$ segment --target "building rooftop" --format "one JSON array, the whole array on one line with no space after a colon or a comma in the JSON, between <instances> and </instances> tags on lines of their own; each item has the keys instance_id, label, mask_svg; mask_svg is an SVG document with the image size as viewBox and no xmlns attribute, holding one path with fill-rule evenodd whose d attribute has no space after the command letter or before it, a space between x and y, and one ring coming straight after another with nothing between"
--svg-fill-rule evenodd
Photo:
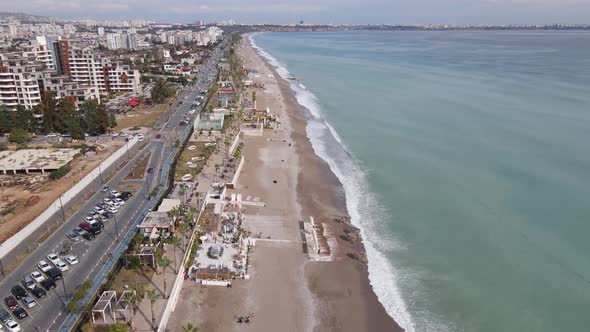
<instances>
[{"instance_id":1,"label":"building rooftop","mask_svg":"<svg viewBox=\"0 0 590 332\"><path fill-rule=\"evenodd\" d=\"M44 172L58 169L71 161L79 151L78 149L21 149L23 150L11 151L6 151L0 152L0 171L14 171L40 171Z\"/></svg>"}]
</instances>

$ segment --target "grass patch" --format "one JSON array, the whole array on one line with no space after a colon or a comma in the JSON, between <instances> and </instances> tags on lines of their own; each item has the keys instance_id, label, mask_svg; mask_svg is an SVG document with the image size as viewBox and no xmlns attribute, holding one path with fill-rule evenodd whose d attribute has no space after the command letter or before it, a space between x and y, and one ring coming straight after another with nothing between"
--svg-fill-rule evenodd
<instances>
[{"instance_id":1,"label":"grass patch","mask_svg":"<svg viewBox=\"0 0 590 332\"><path fill-rule=\"evenodd\" d=\"M200 173L204 166L206 162L214 151L215 147L213 146L206 147L204 143L195 143L193 144L189 143L182 153L176 165L175 170L175 179L179 180L179 179L186 174L190 174L193 175L193 179ZM189 167L186 162L192 162L196 164L196 167ZM193 150L189 150L190 145L197 147ZM192 160L192 158L202 158L202 160Z\"/></svg>"},{"instance_id":2,"label":"grass patch","mask_svg":"<svg viewBox=\"0 0 590 332\"><path fill-rule=\"evenodd\" d=\"M114 278L113 282L110 289L115 290L118 294L123 292L124 290L137 289L148 289L151 282L154 272L151 268L145 268L143 272L125 268L121 268Z\"/></svg>"}]
</instances>

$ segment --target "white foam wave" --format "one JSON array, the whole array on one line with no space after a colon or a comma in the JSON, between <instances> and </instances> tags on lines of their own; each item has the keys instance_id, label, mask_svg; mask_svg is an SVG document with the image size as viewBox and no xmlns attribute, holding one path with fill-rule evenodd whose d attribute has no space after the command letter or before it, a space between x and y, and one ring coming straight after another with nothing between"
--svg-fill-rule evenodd
<instances>
[{"instance_id":1,"label":"white foam wave","mask_svg":"<svg viewBox=\"0 0 590 332\"><path fill-rule=\"evenodd\" d=\"M383 220L383 211L376 197L369 189L365 171L360 163L354 159L333 127L324 120L318 100L315 95L298 82L291 80L291 87L299 104L307 109L313 117L308 123L306 130L316 154L328 163L332 171L344 186L347 207L352 223L360 229L367 254L370 284L389 315L406 331L411 332L415 330L414 324L400 293L397 280L401 273L388 261L383 249L390 250L400 250L399 244L393 239L385 237L373 227L377 221ZM251 45L272 65L282 78L286 79L292 77L287 68L274 57L256 45L251 35L250 37ZM329 139L328 135L342 147L342 151L338 153L328 145Z\"/></svg>"}]
</instances>

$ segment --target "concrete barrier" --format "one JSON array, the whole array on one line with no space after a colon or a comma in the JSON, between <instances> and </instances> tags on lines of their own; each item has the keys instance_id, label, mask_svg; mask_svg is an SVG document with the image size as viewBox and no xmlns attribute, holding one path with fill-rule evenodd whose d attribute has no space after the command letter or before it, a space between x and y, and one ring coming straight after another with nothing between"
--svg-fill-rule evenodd
<instances>
[{"instance_id":1,"label":"concrete barrier","mask_svg":"<svg viewBox=\"0 0 590 332\"><path fill-rule=\"evenodd\" d=\"M138 142L138 138L133 138L126 143L126 144L116 151L104 161L96 168L88 174L51 204L48 208L33 221L0 245L0 259L5 256L18 245L37 230L55 214L57 213L61 214L62 206L68 203L73 198L80 194L87 186L100 176L101 171L105 170L118 160L122 156L134 145Z\"/></svg>"},{"instance_id":2,"label":"concrete barrier","mask_svg":"<svg viewBox=\"0 0 590 332\"><path fill-rule=\"evenodd\" d=\"M236 148L237 148L239 141L240 131L238 131L238 135L237 133L236 137L233 142L228 151L228 155L231 156L234 154Z\"/></svg>"},{"instance_id":3,"label":"concrete barrier","mask_svg":"<svg viewBox=\"0 0 590 332\"><path fill-rule=\"evenodd\" d=\"M235 186L237 183L238 179L243 167L245 160L243 156L242 155L240 162L232 179L231 183Z\"/></svg>"}]
</instances>

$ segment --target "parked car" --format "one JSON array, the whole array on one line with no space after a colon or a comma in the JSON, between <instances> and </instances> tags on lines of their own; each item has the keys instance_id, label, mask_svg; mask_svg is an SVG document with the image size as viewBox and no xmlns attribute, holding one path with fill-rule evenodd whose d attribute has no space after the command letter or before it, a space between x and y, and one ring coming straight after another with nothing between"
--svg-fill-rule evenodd
<instances>
[{"instance_id":1,"label":"parked car","mask_svg":"<svg viewBox=\"0 0 590 332\"><path fill-rule=\"evenodd\" d=\"M119 198L115 198L114 202L118 204L120 205L118 206L121 206L125 204L125 201L123 199Z\"/></svg>"},{"instance_id":2,"label":"parked car","mask_svg":"<svg viewBox=\"0 0 590 332\"><path fill-rule=\"evenodd\" d=\"M27 293L23 287L19 285L16 285L12 287L11 290L12 295L17 299L15 300L19 300L23 298L27 295Z\"/></svg>"},{"instance_id":3,"label":"parked car","mask_svg":"<svg viewBox=\"0 0 590 332\"><path fill-rule=\"evenodd\" d=\"M14 310L13 311L14 316L18 318L19 319L23 319L29 316L27 312L23 308L19 307Z\"/></svg>"},{"instance_id":4,"label":"parked car","mask_svg":"<svg viewBox=\"0 0 590 332\"><path fill-rule=\"evenodd\" d=\"M4 322L4 323L9 320L12 320L12 317L9 312L5 309L4 308L0 308L0 321ZM12 310L11 308L10 310Z\"/></svg>"},{"instance_id":5,"label":"parked car","mask_svg":"<svg viewBox=\"0 0 590 332\"><path fill-rule=\"evenodd\" d=\"M98 216L97 221L98 221L104 224L104 223L108 221L108 218L102 215L100 216Z\"/></svg>"},{"instance_id":6,"label":"parked car","mask_svg":"<svg viewBox=\"0 0 590 332\"><path fill-rule=\"evenodd\" d=\"M51 253L46 256L49 261L53 264L55 265L56 262L61 260L60 259L55 253Z\"/></svg>"},{"instance_id":7,"label":"parked car","mask_svg":"<svg viewBox=\"0 0 590 332\"><path fill-rule=\"evenodd\" d=\"M46 261L42 260L37 264L37 266L42 272L46 272L52 268Z\"/></svg>"},{"instance_id":8,"label":"parked car","mask_svg":"<svg viewBox=\"0 0 590 332\"><path fill-rule=\"evenodd\" d=\"M101 202L97 204L97 207L99 207L103 209L103 210L107 208L108 207L106 203L102 202Z\"/></svg>"},{"instance_id":9,"label":"parked car","mask_svg":"<svg viewBox=\"0 0 590 332\"><path fill-rule=\"evenodd\" d=\"M46 275L54 281L58 280L62 278L62 274L59 268L54 267L52 268L46 272Z\"/></svg>"},{"instance_id":10,"label":"parked car","mask_svg":"<svg viewBox=\"0 0 590 332\"><path fill-rule=\"evenodd\" d=\"M41 288L37 286L35 288L31 290L31 294L32 294L37 298L41 298L45 296L46 296L46 291Z\"/></svg>"},{"instance_id":11,"label":"parked car","mask_svg":"<svg viewBox=\"0 0 590 332\"><path fill-rule=\"evenodd\" d=\"M6 320L8 321L4 322L9 332L18 332L22 331L21 327L20 326L16 321L12 320Z\"/></svg>"},{"instance_id":12,"label":"parked car","mask_svg":"<svg viewBox=\"0 0 590 332\"><path fill-rule=\"evenodd\" d=\"M5 298L4 297L4 301L9 310L13 310L18 307L18 303L14 296L9 296Z\"/></svg>"},{"instance_id":13,"label":"parked car","mask_svg":"<svg viewBox=\"0 0 590 332\"><path fill-rule=\"evenodd\" d=\"M75 233L79 236L82 236L87 232L82 229L78 227L73 230L73 233Z\"/></svg>"},{"instance_id":14,"label":"parked car","mask_svg":"<svg viewBox=\"0 0 590 332\"><path fill-rule=\"evenodd\" d=\"M108 192L110 188L110 186L108 185L106 185L102 187L101 191L104 192Z\"/></svg>"},{"instance_id":15,"label":"parked car","mask_svg":"<svg viewBox=\"0 0 590 332\"><path fill-rule=\"evenodd\" d=\"M110 193L110 196L116 198L120 196L121 195L118 191L114 190L113 189Z\"/></svg>"},{"instance_id":16,"label":"parked car","mask_svg":"<svg viewBox=\"0 0 590 332\"><path fill-rule=\"evenodd\" d=\"M104 224L101 222L97 220L95 220L91 222L86 222L89 224L95 227L97 227L101 229L104 228Z\"/></svg>"},{"instance_id":17,"label":"parked car","mask_svg":"<svg viewBox=\"0 0 590 332\"><path fill-rule=\"evenodd\" d=\"M95 235L90 233L86 232L82 237L87 240L90 241L95 239Z\"/></svg>"},{"instance_id":18,"label":"parked car","mask_svg":"<svg viewBox=\"0 0 590 332\"><path fill-rule=\"evenodd\" d=\"M93 217L88 216L83 219L87 222L91 222L95 221L95 218Z\"/></svg>"},{"instance_id":19,"label":"parked car","mask_svg":"<svg viewBox=\"0 0 590 332\"><path fill-rule=\"evenodd\" d=\"M118 209L117 208L113 206L114 207L109 207L107 210L107 211L112 213L114 214L118 212Z\"/></svg>"},{"instance_id":20,"label":"parked car","mask_svg":"<svg viewBox=\"0 0 590 332\"><path fill-rule=\"evenodd\" d=\"M134 136L139 140L137 141L142 141L144 140L144 136L142 134L138 134Z\"/></svg>"},{"instance_id":21,"label":"parked car","mask_svg":"<svg viewBox=\"0 0 590 332\"><path fill-rule=\"evenodd\" d=\"M103 199L104 203L108 205L111 201L112 202L111 198L107 198L109 197Z\"/></svg>"},{"instance_id":22,"label":"parked car","mask_svg":"<svg viewBox=\"0 0 590 332\"><path fill-rule=\"evenodd\" d=\"M30 275L32 279L36 282L40 282L46 278L41 274L41 273L37 271L32 271Z\"/></svg>"},{"instance_id":23,"label":"parked car","mask_svg":"<svg viewBox=\"0 0 590 332\"><path fill-rule=\"evenodd\" d=\"M124 200L125 200L133 196L133 193L128 191L126 191L121 193L121 197L120 198Z\"/></svg>"},{"instance_id":24,"label":"parked car","mask_svg":"<svg viewBox=\"0 0 590 332\"><path fill-rule=\"evenodd\" d=\"M102 215L107 218L111 218L115 215L114 214L108 211L107 211Z\"/></svg>"},{"instance_id":25,"label":"parked car","mask_svg":"<svg viewBox=\"0 0 590 332\"><path fill-rule=\"evenodd\" d=\"M68 264L73 265L78 264L78 261L76 256L74 255L68 255L64 257L64 258Z\"/></svg>"},{"instance_id":26,"label":"parked car","mask_svg":"<svg viewBox=\"0 0 590 332\"><path fill-rule=\"evenodd\" d=\"M34 288L35 286L35 281L29 276L25 276L21 281L22 284L25 288L30 290Z\"/></svg>"},{"instance_id":27,"label":"parked car","mask_svg":"<svg viewBox=\"0 0 590 332\"><path fill-rule=\"evenodd\" d=\"M56 284L54 280L50 278L48 278L40 282L41 286L46 290L50 290L51 289L56 288Z\"/></svg>"},{"instance_id":28,"label":"parked car","mask_svg":"<svg viewBox=\"0 0 590 332\"><path fill-rule=\"evenodd\" d=\"M152 169L151 167L147 169L147 173L153 173L153 167Z\"/></svg>"},{"instance_id":29,"label":"parked car","mask_svg":"<svg viewBox=\"0 0 590 332\"><path fill-rule=\"evenodd\" d=\"M97 206L93 208L93 211L99 214L100 215L104 213L105 211L105 210L98 206Z\"/></svg>"},{"instance_id":30,"label":"parked car","mask_svg":"<svg viewBox=\"0 0 590 332\"><path fill-rule=\"evenodd\" d=\"M60 261L56 261L54 264L59 270L63 272L69 270L69 269L68 265L63 262L64 261L58 260Z\"/></svg>"},{"instance_id":31,"label":"parked car","mask_svg":"<svg viewBox=\"0 0 590 332\"><path fill-rule=\"evenodd\" d=\"M22 299L23 303L27 308L31 308L35 306L36 304L36 303L33 297L29 295L30 296L27 296Z\"/></svg>"},{"instance_id":32,"label":"parked car","mask_svg":"<svg viewBox=\"0 0 590 332\"><path fill-rule=\"evenodd\" d=\"M73 231L67 235L68 238L74 242L77 242L81 240L80 235Z\"/></svg>"},{"instance_id":33,"label":"parked car","mask_svg":"<svg viewBox=\"0 0 590 332\"><path fill-rule=\"evenodd\" d=\"M100 227L91 225L91 224L84 222L79 224L79 227L86 231L86 232L96 235L101 233L101 231Z\"/></svg>"}]
</instances>

